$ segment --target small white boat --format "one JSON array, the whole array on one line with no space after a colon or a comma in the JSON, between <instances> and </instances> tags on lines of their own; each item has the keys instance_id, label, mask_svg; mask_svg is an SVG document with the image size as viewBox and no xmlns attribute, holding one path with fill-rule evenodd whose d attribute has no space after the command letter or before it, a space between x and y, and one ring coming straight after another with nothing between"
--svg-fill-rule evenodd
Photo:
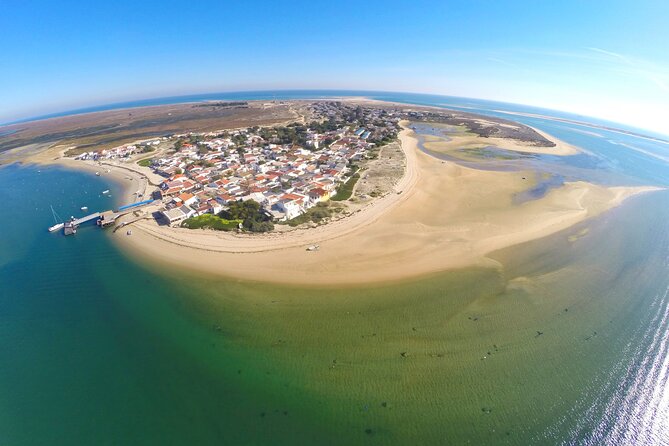
<instances>
[{"instance_id":1,"label":"small white boat","mask_svg":"<svg viewBox=\"0 0 669 446\"><path fill-rule=\"evenodd\" d=\"M105 190L101 193L103 194L107 194L111 191L108 190Z\"/></svg>"},{"instance_id":2,"label":"small white boat","mask_svg":"<svg viewBox=\"0 0 669 446\"><path fill-rule=\"evenodd\" d=\"M86 206L82 206L81 209L83 211L87 211L88 209L88 207Z\"/></svg>"},{"instance_id":3,"label":"small white boat","mask_svg":"<svg viewBox=\"0 0 669 446\"><path fill-rule=\"evenodd\" d=\"M95 172L96 177L97 176L100 176L100 172Z\"/></svg>"},{"instance_id":4,"label":"small white boat","mask_svg":"<svg viewBox=\"0 0 669 446\"><path fill-rule=\"evenodd\" d=\"M48 230L50 232L54 232L59 230L63 228L64 227L64 223L59 223L60 218L55 211L52 206L50 206L52 211L52 213L55 223L54 225L49 227Z\"/></svg>"},{"instance_id":5,"label":"small white boat","mask_svg":"<svg viewBox=\"0 0 669 446\"><path fill-rule=\"evenodd\" d=\"M306 250L311 252L312 251L318 251L320 247L319 245L312 245L308 247L307 246Z\"/></svg>"},{"instance_id":6,"label":"small white boat","mask_svg":"<svg viewBox=\"0 0 669 446\"><path fill-rule=\"evenodd\" d=\"M50 232L54 232L59 230L63 228L64 227L64 223L58 223L48 228L49 233Z\"/></svg>"}]
</instances>

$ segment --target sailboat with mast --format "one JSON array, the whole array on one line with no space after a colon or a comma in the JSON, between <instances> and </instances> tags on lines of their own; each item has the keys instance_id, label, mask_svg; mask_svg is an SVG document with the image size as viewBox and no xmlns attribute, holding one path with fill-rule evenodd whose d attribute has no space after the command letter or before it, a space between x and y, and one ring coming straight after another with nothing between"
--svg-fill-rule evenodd
<instances>
[{"instance_id":1,"label":"sailboat with mast","mask_svg":"<svg viewBox=\"0 0 669 446\"><path fill-rule=\"evenodd\" d=\"M63 228L64 227L64 223L58 221L62 221L55 211L52 206L50 206L52 211L53 216L55 223L54 225L48 228L49 233L50 232L54 232Z\"/></svg>"}]
</instances>

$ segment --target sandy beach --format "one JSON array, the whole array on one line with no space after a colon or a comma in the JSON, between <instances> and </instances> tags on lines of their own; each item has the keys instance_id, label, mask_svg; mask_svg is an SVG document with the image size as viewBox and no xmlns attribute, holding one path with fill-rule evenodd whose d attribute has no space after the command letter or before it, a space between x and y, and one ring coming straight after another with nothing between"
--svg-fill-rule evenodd
<instances>
[{"instance_id":1,"label":"sandy beach","mask_svg":"<svg viewBox=\"0 0 669 446\"><path fill-rule=\"evenodd\" d=\"M529 189L532 172L496 172L471 169L437 159L421 152L412 131L406 127L399 135L407 161L406 173L396 186L396 192L382 198L350 217L320 227L278 234L250 235L159 226L154 222L146 220L133 224L133 235L129 237L122 230L112 235L124 249L139 257L167 267L251 280L298 284L356 284L405 279L449 269L478 265L496 266L485 254L499 249L553 234L619 205L628 197L657 189L652 187L605 187L583 182L572 182L551 191L544 197L517 205L512 204L514 194ZM308 252L306 246L319 243L320 251Z\"/></svg>"},{"instance_id":2,"label":"sandy beach","mask_svg":"<svg viewBox=\"0 0 669 446\"><path fill-rule=\"evenodd\" d=\"M552 141L556 144L554 147L542 147L533 145L519 141L509 139L492 137L482 137L470 132L463 130L457 130L454 134L455 136L449 140L431 135L423 136L425 148L435 152L446 152L467 149L475 149L488 147L492 146L516 152L538 154L543 154L561 156L568 156L578 154L581 150L544 132L533 127L529 127L545 138ZM450 130L454 127L444 124L432 124L432 126L437 128L442 127ZM482 119L478 122L485 122Z\"/></svg>"}]
</instances>

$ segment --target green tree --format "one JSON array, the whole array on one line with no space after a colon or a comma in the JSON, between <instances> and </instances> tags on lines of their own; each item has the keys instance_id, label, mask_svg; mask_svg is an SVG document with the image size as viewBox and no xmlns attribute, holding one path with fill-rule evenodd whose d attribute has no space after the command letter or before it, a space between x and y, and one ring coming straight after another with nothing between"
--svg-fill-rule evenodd
<instances>
[{"instance_id":1,"label":"green tree","mask_svg":"<svg viewBox=\"0 0 669 446\"><path fill-rule=\"evenodd\" d=\"M223 211L229 215L229 219L235 219L244 220L248 218L252 218L258 214L260 210L260 204L253 200L248 200L244 201L241 200L230 203L227 211Z\"/></svg>"},{"instance_id":2,"label":"green tree","mask_svg":"<svg viewBox=\"0 0 669 446\"><path fill-rule=\"evenodd\" d=\"M223 211L219 214L222 218L230 220L241 220L244 228L245 229L252 232L268 232L274 229L274 225L263 212L260 204L253 200L248 200L244 201L240 200L229 204L228 209Z\"/></svg>"},{"instance_id":3,"label":"green tree","mask_svg":"<svg viewBox=\"0 0 669 446\"><path fill-rule=\"evenodd\" d=\"M244 227L250 231L259 233L264 232L271 232L274 228L274 224L270 221L250 221L247 226L246 220L244 223Z\"/></svg>"}]
</instances>

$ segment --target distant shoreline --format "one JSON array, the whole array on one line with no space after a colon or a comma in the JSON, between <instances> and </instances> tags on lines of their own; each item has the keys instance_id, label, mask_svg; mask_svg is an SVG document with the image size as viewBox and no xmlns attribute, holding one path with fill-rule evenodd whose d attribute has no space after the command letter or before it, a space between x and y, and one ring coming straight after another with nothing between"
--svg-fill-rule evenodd
<instances>
[{"instance_id":1,"label":"distant shoreline","mask_svg":"<svg viewBox=\"0 0 669 446\"><path fill-rule=\"evenodd\" d=\"M526 113L498 110L492 110L496 112L519 116L534 117L559 122L578 125L595 129L598 129L631 136L665 144L669 144L669 139L665 139L636 132L627 130L588 122L556 117L545 115Z\"/></svg>"},{"instance_id":2,"label":"distant shoreline","mask_svg":"<svg viewBox=\"0 0 669 446\"><path fill-rule=\"evenodd\" d=\"M408 100L408 97L419 98L440 98L444 100L470 100L470 98L449 96L430 93L356 90L271 90L218 92L150 98L110 103L73 109L14 120L0 123L0 129L45 120L84 115L94 113L137 109L145 107L155 107L199 103L211 101L261 101L320 100L335 100L345 98L364 98L374 101L379 100L388 103L407 105L412 103L386 99L387 95L395 95L400 99ZM577 119L563 118L533 113L524 113L493 109L489 111L526 116L541 116L548 119L612 131L669 144L669 135L655 136L642 132L659 133L657 131L642 129L628 126L636 130L625 129L626 124L622 123L612 122L605 124L597 124ZM492 104L530 107L538 110L537 106L494 101L487 101ZM468 108L455 104L439 104L436 108ZM470 106L474 113L485 114L485 110ZM554 111L578 118L576 114L554 110ZM601 119L594 117L588 117L594 119ZM377 99L380 95L383 99Z\"/></svg>"}]
</instances>

